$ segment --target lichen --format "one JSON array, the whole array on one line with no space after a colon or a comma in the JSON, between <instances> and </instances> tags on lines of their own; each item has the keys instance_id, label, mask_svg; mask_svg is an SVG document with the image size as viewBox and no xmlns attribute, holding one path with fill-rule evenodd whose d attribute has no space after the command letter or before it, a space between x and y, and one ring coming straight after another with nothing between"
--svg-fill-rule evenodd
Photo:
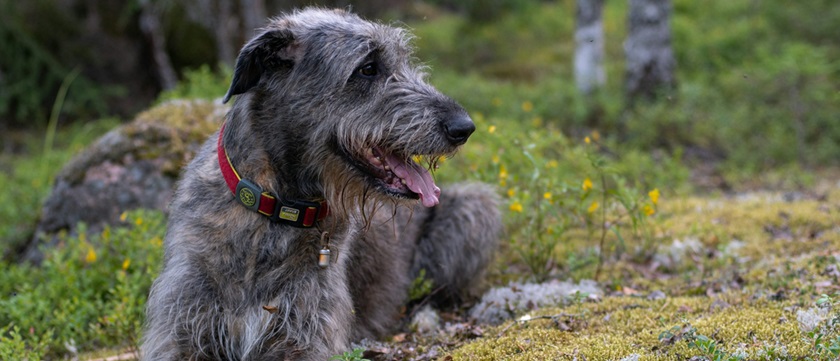
<instances>
[{"instance_id":1,"label":"lichen","mask_svg":"<svg viewBox=\"0 0 840 361\"><path fill-rule=\"evenodd\" d=\"M450 355L455 360L526 360L561 359L618 360L636 355L638 360L671 360L678 355L683 359L700 354L699 350L691 348L687 340L681 339L669 344L661 340L662 335L675 327L691 326L700 334L716 339L727 349L752 355L757 354L764 343L783 343L792 357L809 356L808 345L803 343L800 331L789 303L744 300L725 308L712 307L714 300L706 297L680 297L654 301L633 297L609 297L599 303L589 303L536 311L533 316L558 315L572 319L570 330L565 330L553 320L512 321L488 330L483 337L454 350ZM743 295L731 295L735 299L741 299Z\"/></svg>"},{"instance_id":2,"label":"lichen","mask_svg":"<svg viewBox=\"0 0 840 361\"><path fill-rule=\"evenodd\" d=\"M773 193L754 193L731 197L692 197L672 199L661 204L654 224L657 243L649 263L641 263L619 250L607 255L599 284L606 292L599 302L560 302L517 311L516 319L494 326L486 326L483 336L453 349L447 354L455 360L674 360L709 355L688 343L692 336L705 335L729 355L741 356L745 359L760 359L772 352L785 354L791 359L814 358L814 349L806 341L806 334L816 329L826 317L813 304L821 293L833 293L840 276L840 201L840 189L834 187L817 195L794 197ZM581 235L570 231L570 239L563 246L562 252L579 252L593 246L584 242ZM626 237L623 252L634 249L637 241Z\"/></svg>"}]
</instances>

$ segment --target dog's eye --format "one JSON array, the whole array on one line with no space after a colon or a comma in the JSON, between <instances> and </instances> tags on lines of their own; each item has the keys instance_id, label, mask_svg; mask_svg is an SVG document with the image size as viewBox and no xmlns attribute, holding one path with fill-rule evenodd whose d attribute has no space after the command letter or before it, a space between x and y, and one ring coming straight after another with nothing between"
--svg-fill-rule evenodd
<instances>
[{"instance_id":1,"label":"dog's eye","mask_svg":"<svg viewBox=\"0 0 840 361\"><path fill-rule=\"evenodd\" d=\"M378 70L375 63L369 63L364 65L357 70L357 74L363 77L370 78L374 77L378 74Z\"/></svg>"}]
</instances>

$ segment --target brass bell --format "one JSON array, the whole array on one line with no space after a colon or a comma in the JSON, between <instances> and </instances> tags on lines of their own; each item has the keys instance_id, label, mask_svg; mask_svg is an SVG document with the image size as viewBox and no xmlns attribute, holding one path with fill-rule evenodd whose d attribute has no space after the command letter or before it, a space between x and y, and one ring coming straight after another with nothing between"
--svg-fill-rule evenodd
<instances>
[{"instance_id":1,"label":"brass bell","mask_svg":"<svg viewBox=\"0 0 840 361\"><path fill-rule=\"evenodd\" d=\"M319 251L318 264L321 268L325 268L329 266L330 260L330 250L325 248Z\"/></svg>"}]
</instances>

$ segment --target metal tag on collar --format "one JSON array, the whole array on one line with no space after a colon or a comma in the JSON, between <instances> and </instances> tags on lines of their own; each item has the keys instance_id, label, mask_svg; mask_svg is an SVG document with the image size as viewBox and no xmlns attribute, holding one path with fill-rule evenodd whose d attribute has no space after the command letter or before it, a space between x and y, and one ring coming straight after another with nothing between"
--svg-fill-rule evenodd
<instances>
[{"instance_id":1,"label":"metal tag on collar","mask_svg":"<svg viewBox=\"0 0 840 361\"><path fill-rule=\"evenodd\" d=\"M260 201L262 193L262 189L247 179L240 179L237 185L235 195L238 202L250 210L257 212L259 211Z\"/></svg>"},{"instance_id":2,"label":"metal tag on collar","mask_svg":"<svg viewBox=\"0 0 840 361\"><path fill-rule=\"evenodd\" d=\"M320 210L321 203L297 200L289 200L282 197L275 205L275 209L272 216L270 217L272 221L284 223L297 227L304 228L312 227L317 220L317 216Z\"/></svg>"}]
</instances>

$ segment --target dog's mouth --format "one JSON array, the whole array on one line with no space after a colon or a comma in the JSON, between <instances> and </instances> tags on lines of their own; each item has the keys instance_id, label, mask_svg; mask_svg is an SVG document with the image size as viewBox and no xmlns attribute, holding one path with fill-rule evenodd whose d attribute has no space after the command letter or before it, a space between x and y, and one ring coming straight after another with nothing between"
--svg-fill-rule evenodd
<instances>
[{"instance_id":1,"label":"dog's mouth","mask_svg":"<svg viewBox=\"0 0 840 361\"><path fill-rule=\"evenodd\" d=\"M363 172L368 175L377 187L389 195L402 198L419 199L425 208L437 205L439 201L440 189L436 185L432 176L428 169L419 164L409 156L402 156L385 151L378 147L370 147L363 151L356 163Z\"/></svg>"}]
</instances>

